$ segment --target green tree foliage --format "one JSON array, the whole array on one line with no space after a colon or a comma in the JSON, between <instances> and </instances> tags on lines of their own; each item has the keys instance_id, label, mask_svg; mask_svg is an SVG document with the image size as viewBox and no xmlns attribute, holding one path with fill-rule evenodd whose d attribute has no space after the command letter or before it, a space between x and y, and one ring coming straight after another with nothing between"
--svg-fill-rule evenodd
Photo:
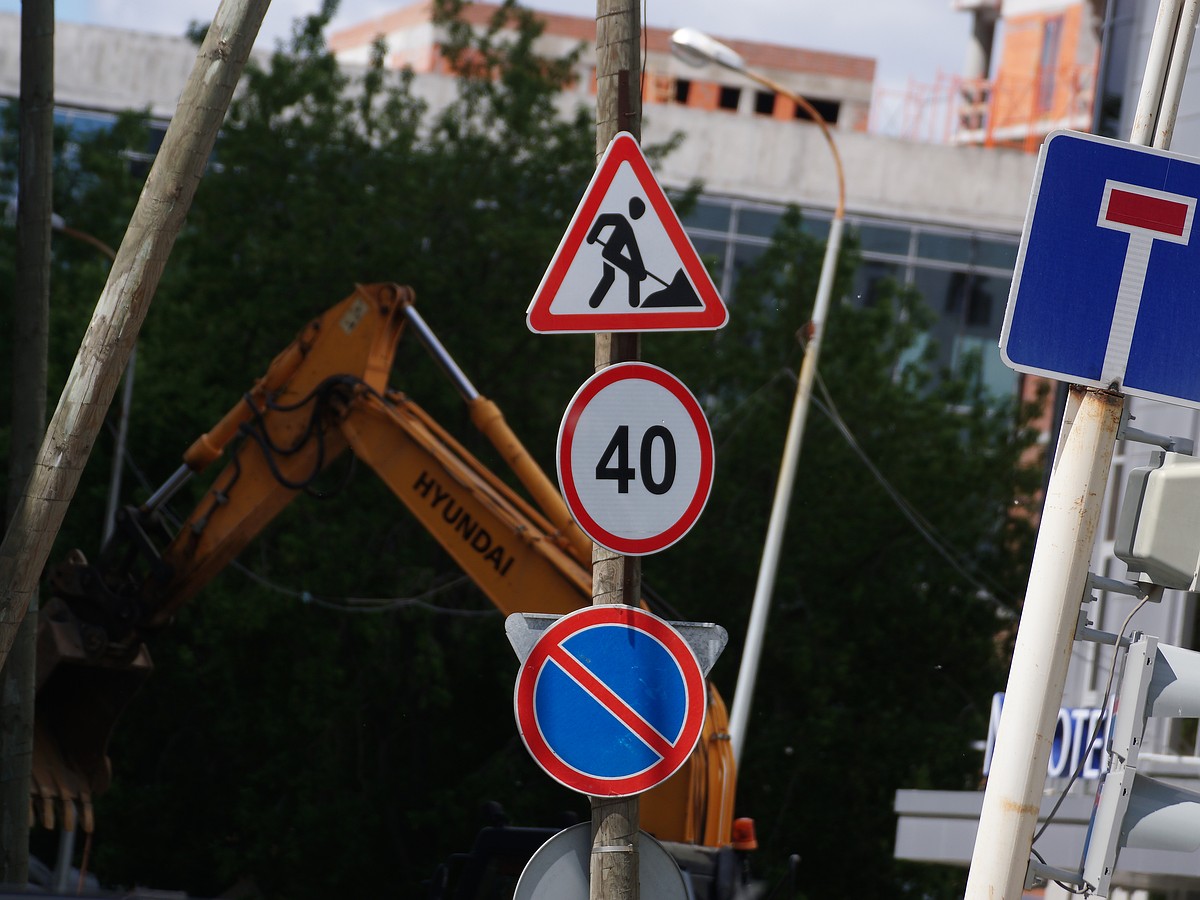
<instances>
[{"instance_id":1,"label":"green tree foliage","mask_svg":"<svg viewBox=\"0 0 1200 900\"><path fill-rule=\"evenodd\" d=\"M497 614L375 478L339 463L328 479L333 498L298 500L151 645L158 668L113 735L114 787L100 800L92 865L105 879L215 895L236 884L261 897L418 896L438 861L470 847L484 801L500 800L514 824L545 825L587 813L587 801L551 785L520 744L512 719L513 658ZM141 334L130 448L142 481L126 493L136 503L175 469L184 448L235 403L306 321L349 294L355 282L396 281L414 286L424 317L549 471L560 412L593 366L590 337L530 335L522 314L594 168L594 132L587 111L557 112L558 90L572 78L572 59L544 60L532 51L539 24L511 1L475 33L458 22L461 0L440 0L451 65L465 77L433 86L456 97L432 113L410 75L384 70L381 50L362 72L339 71L320 38L334 5L297 25L289 44L249 71ZM886 303L834 309L820 368L830 396L811 415L743 767L737 814L756 817L767 869L800 852L805 895L906 896L953 892L955 877L892 862L892 793L899 787L969 788L978 774L988 697L1003 681L997 641L1022 585L1028 534L1008 507L1031 489L1017 463L1027 439L1020 410L987 399L972 372L938 373L918 350L926 319L917 297L898 289ZM707 406L719 446L715 495L688 539L645 563L646 580L687 619L717 621L731 630L731 646L713 674L729 700L801 352L796 333L813 297L822 249L790 214L770 251L742 276L729 327L720 333L646 336L642 357L678 373ZM65 149L57 203L72 223L115 244L136 198L137 176L118 149L143 146L135 116L92 141ZM106 264L86 245L56 246L53 392L60 388ZM501 473L504 467L472 431L455 392L412 340L404 342L392 381ZM96 548L111 457L111 439L99 441L59 545ZM953 563L922 537L822 410L836 410L881 475L959 555ZM354 615L322 598L422 596L436 589L433 601ZM173 501L181 516L202 495L202 481ZM842 261L837 296L843 295L856 261L851 247Z\"/></svg>"},{"instance_id":2,"label":"green tree foliage","mask_svg":"<svg viewBox=\"0 0 1200 900\"><path fill-rule=\"evenodd\" d=\"M96 867L111 877L214 894L242 879L270 897L416 895L439 861L468 848L480 823L478 808L504 784L504 805L514 820L541 821L587 804L547 784L521 746L512 726L511 691L517 663L503 636L502 620L472 586L454 586L454 565L365 469L329 501L302 501L288 509L242 560L264 582L321 597L410 597L451 583L435 600L448 614L414 608L358 617L281 594L235 570L218 579L153 649L160 670L124 721L114 746L118 783L100 810L114 837L96 842ZM582 337L539 348L520 315L593 167L593 130L584 112L565 120L551 114L551 104L569 71L569 61L548 64L531 53L537 28L528 14L508 4L480 36L453 27L450 58L477 63L449 108L430 114L405 73L383 72L380 56L361 73L340 73L320 39L330 11L299 23L290 46L247 75L143 333L133 434L143 468L167 474L188 440L225 412L306 321L350 293L355 282L394 281L414 285L422 312L482 388L499 401L546 462L552 453L556 411L590 369L590 350ZM478 450L457 395L416 342L406 343L392 381ZM500 51L500 31L516 25L518 39ZM341 464L327 488L351 473ZM165 828L161 809L178 810Z\"/></svg>"},{"instance_id":3,"label":"green tree foliage","mask_svg":"<svg viewBox=\"0 0 1200 900\"><path fill-rule=\"evenodd\" d=\"M939 371L923 338L931 317L914 292L893 286L889 296L868 307L848 302L835 306L826 325L819 380L809 415L739 780L738 814L756 818L763 861L777 865L793 852L803 856L800 882L806 896L918 896L959 896L966 872L948 874L892 861L894 791L899 788L974 789L982 758L970 745L987 733L990 694L1002 686L1006 661L997 648L1021 597L1031 539L1029 520L1008 512L1036 489L1036 472L1019 464L1033 436L1024 425L1032 411L987 396L970 361L958 372ZM718 451L714 496L688 539L646 564L648 578L663 569L673 602L729 628L731 645L713 675L730 699L802 354L803 330L815 293L824 244L806 234L797 210L784 216L771 248L741 277L729 326L705 349L685 335L646 339L645 357L661 359L708 403ZM857 260L852 240L840 263L834 297L846 297ZM916 508L918 527L892 494Z\"/></svg>"},{"instance_id":4,"label":"green tree foliage","mask_svg":"<svg viewBox=\"0 0 1200 900\"><path fill-rule=\"evenodd\" d=\"M54 208L57 214L69 211L64 225L115 249L134 206L141 180L129 164L128 150L145 151L146 133L143 115L129 113L119 117L111 129L100 130L84 139L72 138L64 127L55 126ZM49 331L48 405L51 410L64 385L92 308L104 282L109 261L104 252L82 240L59 232L54 237ZM0 356L8 367L14 280L15 215L0 224L7 237L0 258ZM17 153L17 112L15 104L4 109L0 139L0 183L5 184L5 196L15 196ZM0 460L8 460L9 397L7 389L0 391ZM96 483L102 496L103 480L81 484L80 492L86 496ZM94 526L85 532L89 540L99 533ZM107 460L89 465L97 473Z\"/></svg>"}]
</instances>

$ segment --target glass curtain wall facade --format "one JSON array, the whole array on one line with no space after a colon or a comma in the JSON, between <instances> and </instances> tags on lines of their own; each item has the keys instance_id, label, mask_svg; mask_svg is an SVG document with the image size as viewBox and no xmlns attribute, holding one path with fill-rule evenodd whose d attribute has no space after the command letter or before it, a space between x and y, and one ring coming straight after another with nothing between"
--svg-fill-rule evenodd
<instances>
[{"instance_id":1,"label":"glass curtain wall facade","mask_svg":"<svg viewBox=\"0 0 1200 900\"><path fill-rule=\"evenodd\" d=\"M864 307L876 301L882 283L888 280L915 288L938 319L926 337L937 345L938 364L955 370L969 354L980 356L983 382L996 396L1011 396L1017 388L1017 374L1002 364L997 347L1019 242L1019 235L949 228L848 214L846 220L848 232L857 236L862 259L849 300ZM765 251L786 207L705 195L683 222L700 256L715 263L715 281L723 297L731 298L740 272ZM827 235L831 213L821 210L804 210L804 228L819 239Z\"/></svg>"},{"instance_id":2,"label":"glass curtain wall facade","mask_svg":"<svg viewBox=\"0 0 1200 900\"><path fill-rule=\"evenodd\" d=\"M113 113L62 106L56 106L53 115L54 128L62 133L67 160L73 162L78 151L78 145L98 133L110 131L117 123L117 116ZM140 175L147 173L165 136L168 122L152 118L144 118L143 123L146 135L146 143L142 148L125 150L125 155L134 171ZM15 127L16 120L15 99L0 99L0 109L6 121L10 118ZM8 126L0 122L0 130Z\"/></svg>"},{"instance_id":3,"label":"glass curtain wall facade","mask_svg":"<svg viewBox=\"0 0 1200 900\"><path fill-rule=\"evenodd\" d=\"M862 259L848 300L863 307L876 301L885 280L914 287L938 318L926 337L937 346L937 365L955 370L969 354L980 357L982 382L997 396L1011 396L1017 387L1017 375L1001 363L997 344L1019 242L1018 235L945 227L851 214L846 217L848 232L857 238ZM715 282L723 297L732 298L740 272L766 251L786 207L705 194L682 220L699 254L714 265ZM55 124L66 129L69 142L114 125L115 115L61 107L55 111ZM127 152L132 165L147 169L165 133L165 122L148 120L148 144L142 152ZM822 241L829 231L829 210L804 210L804 229Z\"/></svg>"},{"instance_id":4,"label":"glass curtain wall facade","mask_svg":"<svg viewBox=\"0 0 1200 900\"><path fill-rule=\"evenodd\" d=\"M117 116L109 113L66 107L56 107L54 113L54 126L65 130L68 148L96 133L111 130L116 123ZM146 129L147 141L143 149L126 151L127 156L137 172L147 172L165 136L168 122L145 118L144 123Z\"/></svg>"}]
</instances>

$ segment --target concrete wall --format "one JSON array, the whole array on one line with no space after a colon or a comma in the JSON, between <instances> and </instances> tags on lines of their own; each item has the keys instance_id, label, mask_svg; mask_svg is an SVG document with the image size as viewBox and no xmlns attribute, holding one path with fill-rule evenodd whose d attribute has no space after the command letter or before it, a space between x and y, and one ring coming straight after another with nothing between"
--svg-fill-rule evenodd
<instances>
[{"instance_id":1,"label":"concrete wall","mask_svg":"<svg viewBox=\"0 0 1200 900\"><path fill-rule=\"evenodd\" d=\"M835 137L845 165L849 211L920 222L1020 233L1036 160L1025 153L921 144L838 129ZM808 123L721 111L711 112L674 105L651 105L644 109L643 139L648 142L660 141L679 131L688 136L679 150L668 158L658 176L667 186L684 186L699 178L710 192L749 199L831 209L836 198L830 152L816 127ZM56 100L62 105L105 111L148 108L155 117L170 118L197 52L187 39L59 22L56 33ZM19 91L19 15L0 13L0 96L16 97ZM456 93L453 78L428 74L418 77L414 91L436 108L450 102ZM595 100L584 91L563 96L563 107L591 106Z\"/></svg>"},{"instance_id":2,"label":"concrete wall","mask_svg":"<svg viewBox=\"0 0 1200 900\"><path fill-rule=\"evenodd\" d=\"M57 104L104 111L149 109L153 116L166 119L174 113L179 95L196 59L196 48L187 39L58 21L55 33L55 91ZM20 15L0 12L0 96L11 97L19 96Z\"/></svg>"},{"instance_id":3,"label":"concrete wall","mask_svg":"<svg viewBox=\"0 0 1200 900\"><path fill-rule=\"evenodd\" d=\"M835 138L845 169L848 211L923 222L1019 233L1023 225L1037 158L1014 151L932 145L839 130ZM643 137L647 142L661 139L676 131L689 135L679 150L666 159L658 177L668 185L682 185L698 177L710 192L772 202L792 202L831 210L836 199L832 158L818 128L808 123L701 113L684 108L667 106L644 109Z\"/></svg>"},{"instance_id":4,"label":"concrete wall","mask_svg":"<svg viewBox=\"0 0 1200 900\"><path fill-rule=\"evenodd\" d=\"M787 45L723 39L746 60L749 66L810 99L837 101L843 109L838 123L845 127L865 129L874 86L875 59ZM433 47L440 38L429 25L433 10L428 0L420 0L328 35L330 45L343 62L365 64L371 44L381 35L385 41L388 65L411 65L416 72L443 71ZM593 89L595 66L595 23L592 17L538 11L544 30L536 45L539 52L558 58L584 46L577 72L579 89L586 93ZM673 77L705 82L713 94L719 84L748 88L752 82L715 66L693 69L675 59L670 51L671 28L644 27L646 83L662 78L668 98ZM463 10L463 19L479 29L488 28L497 5L479 1ZM648 102L656 102L657 90L648 90Z\"/></svg>"}]
</instances>

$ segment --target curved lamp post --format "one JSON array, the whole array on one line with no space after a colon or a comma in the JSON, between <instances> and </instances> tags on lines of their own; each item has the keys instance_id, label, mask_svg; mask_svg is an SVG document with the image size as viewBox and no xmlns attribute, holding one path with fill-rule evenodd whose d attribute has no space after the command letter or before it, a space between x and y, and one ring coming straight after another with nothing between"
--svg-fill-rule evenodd
<instances>
[{"instance_id":1,"label":"curved lamp post","mask_svg":"<svg viewBox=\"0 0 1200 900\"><path fill-rule=\"evenodd\" d=\"M131 408L137 349L135 345L130 354L126 369L113 460L110 477L110 486L102 529L102 546L107 544L114 530L116 513L120 495L125 447L127 442L128 423ZM52 214L52 230L91 246L107 257L111 264L116 258L116 251L94 235L68 225L60 214Z\"/></svg>"},{"instance_id":2,"label":"curved lamp post","mask_svg":"<svg viewBox=\"0 0 1200 900\"><path fill-rule=\"evenodd\" d=\"M128 423L132 400L133 383L136 364L136 344L130 354L126 369L110 483L109 493L102 531L102 545L107 543L113 532L121 482L122 465L127 437ZM51 227L53 231L80 242L88 244L105 256L111 264L116 261L116 250L92 234L68 225L62 215L51 212ZM14 197L5 207L5 218L12 223L16 222L18 200Z\"/></svg>"},{"instance_id":3,"label":"curved lamp post","mask_svg":"<svg viewBox=\"0 0 1200 900\"><path fill-rule=\"evenodd\" d=\"M808 100L760 73L748 69L742 57L729 47L694 29L684 28L674 32L671 41L673 54L693 67L714 64L733 71L790 99L807 112L820 129L832 155L836 170L837 202L831 223L809 329L809 335L801 366L754 595L746 639L730 713L730 737L735 760L740 763L771 598L773 592L781 547L818 361L824 322L828 312L844 223L845 187L842 162L828 124Z\"/></svg>"}]
</instances>

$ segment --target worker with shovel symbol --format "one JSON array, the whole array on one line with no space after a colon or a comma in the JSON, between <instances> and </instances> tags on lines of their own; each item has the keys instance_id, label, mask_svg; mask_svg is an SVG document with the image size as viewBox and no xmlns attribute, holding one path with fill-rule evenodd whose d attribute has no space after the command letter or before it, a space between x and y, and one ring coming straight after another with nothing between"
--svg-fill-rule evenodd
<instances>
[{"instance_id":1,"label":"worker with shovel symbol","mask_svg":"<svg viewBox=\"0 0 1200 900\"><path fill-rule=\"evenodd\" d=\"M589 307L597 309L615 280L615 269L619 268L626 274L628 281L628 297L630 307L638 307L640 303L640 286L648 274L640 253L630 220L618 213L605 213L597 217L586 239L589 244L600 242L603 248L602 255L604 262L603 273L589 300ZM635 196L629 200L629 215L634 221L644 214L646 207L643 201ZM600 241L600 234L605 227L611 227L612 231L607 241Z\"/></svg>"},{"instance_id":2,"label":"worker with shovel symbol","mask_svg":"<svg viewBox=\"0 0 1200 900\"><path fill-rule=\"evenodd\" d=\"M600 243L603 248L604 271L589 300L589 306L594 309L601 304L615 280L615 271L618 267L627 275L629 306L642 309L699 307L703 305L681 267L669 282L649 271L644 264L630 220L618 213L605 213L597 217L586 238L588 244ZM628 201L630 218L637 221L646 211L645 201L635 196ZM664 286L643 299L641 295L641 285L648 277ZM600 240L601 232L609 226L612 230L606 243Z\"/></svg>"}]
</instances>

